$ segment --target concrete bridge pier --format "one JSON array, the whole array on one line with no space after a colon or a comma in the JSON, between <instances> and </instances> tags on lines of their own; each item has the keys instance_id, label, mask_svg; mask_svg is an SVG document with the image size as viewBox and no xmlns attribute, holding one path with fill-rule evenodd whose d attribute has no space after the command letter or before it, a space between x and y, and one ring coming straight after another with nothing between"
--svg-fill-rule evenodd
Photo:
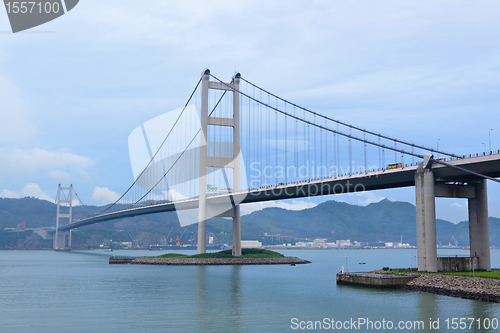
<instances>
[{"instance_id":1,"label":"concrete bridge pier","mask_svg":"<svg viewBox=\"0 0 500 333\"><path fill-rule=\"evenodd\" d=\"M460 198L468 199L469 226L470 248L470 256L477 264L476 269L491 270L487 193L486 179L464 181L463 184L451 184L443 182L436 182L430 164L425 168L425 162L417 168L415 175L416 205L417 239L418 270L422 271L437 272L438 266L436 231L435 202L435 197Z\"/></svg>"},{"instance_id":2,"label":"concrete bridge pier","mask_svg":"<svg viewBox=\"0 0 500 333\"><path fill-rule=\"evenodd\" d=\"M487 270L487 271L491 270L490 253L489 228L487 193L486 179L483 179L473 185L475 190L475 198L468 198L469 225L470 249L470 256L478 258L478 267L476 268Z\"/></svg>"},{"instance_id":3,"label":"concrete bridge pier","mask_svg":"<svg viewBox=\"0 0 500 333\"><path fill-rule=\"evenodd\" d=\"M424 271L437 272L437 252L436 229L435 206L434 175L430 169L424 169L422 165L417 169L415 176L416 204L417 238L418 270Z\"/></svg>"},{"instance_id":4,"label":"concrete bridge pier","mask_svg":"<svg viewBox=\"0 0 500 333\"><path fill-rule=\"evenodd\" d=\"M241 232L240 211L240 205L236 205L234 208L233 225L233 238L232 255L235 256L241 256Z\"/></svg>"},{"instance_id":5,"label":"concrete bridge pier","mask_svg":"<svg viewBox=\"0 0 500 333\"><path fill-rule=\"evenodd\" d=\"M70 249L71 247L71 231L58 231L57 235L55 234L54 233L53 243L53 247L55 250L66 249Z\"/></svg>"},{"instance_id":6,"label":"concrete bridge pier","mask_svg":"<svg viewBox=\"0 0 500 333\"><path fill-rule=\"evenodd\" d=\"M208 96L209 88L208 84L210 76L210 72L208 69L203 72L202 77L201 102L201 115L200 120L201 124L200 147L200 165L199 188L199 207L198 230L198 235L197 254L206 253L206 218L207 216L206 211L207 207L206 202L207 173L208 163L208 148L207 144L208 126Z\"/></svg>"}]
</instances>

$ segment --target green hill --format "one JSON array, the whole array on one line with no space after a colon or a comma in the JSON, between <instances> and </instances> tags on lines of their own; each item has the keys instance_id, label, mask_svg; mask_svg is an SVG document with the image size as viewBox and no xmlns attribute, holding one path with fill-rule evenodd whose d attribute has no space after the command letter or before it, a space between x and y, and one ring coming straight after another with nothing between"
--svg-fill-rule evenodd
<instances>
[{"instance_id":1,"label":"green hill","mask_svg":"<svg viewBox=\"0 0 500 333\"><path fill-rule=\"evenodd\" d=\"M403 202L392 202L386 199L366 206L357 206L335 201L328 201L309 209L294 211L277 208L268 208L242 216L242 239L260 239L264 244L290 242L302 239L326 238L330 241L345 239L362 242L394 242L402 240L406 243L416 245L416 226L415 205ZM180 242L196 242L197 225L181 228L175 212L170 212L111 221L79 228L73 232L73 247L78 248L96 247L105 242L116 242L135 241L138 245L161 244L166 238L167 242L173 241L184 232ZM20 222L25 222L27 228L50 227L55 226L56 205L50 202L33 198L13 199L0 199L0 248L42 248L51 246L50 241L42 241L37 235L30 232L16 234L3 232L4 228L15 228ZM442 220L437 220L437 241L444 245L458 241L459 246L469 245L467 221L455 224ZM232 219L212 218L207 221L207 232L219 241L231 243ZM78 206L73 208L73 219L80 219L91 216L101 211L106 207L88 206ZM490 236L492 245L500 245L500 219L490 217ZM279 240L274 237L265 237L266 232L269 235L280 235Z\"/></svg>"}]
</instances>

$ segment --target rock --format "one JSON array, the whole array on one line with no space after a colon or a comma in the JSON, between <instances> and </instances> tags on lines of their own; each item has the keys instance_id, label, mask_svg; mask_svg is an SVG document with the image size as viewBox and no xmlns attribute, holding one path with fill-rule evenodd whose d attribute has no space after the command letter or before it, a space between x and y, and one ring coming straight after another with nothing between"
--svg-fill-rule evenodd
<instances>
[{"instance_id":1,"label":"rock","mask_svg":"<svg viewBox=\"0 0 500 333\"><path fill-rule=\"evenodd\" d=\"M133 260L129 263L134 264L161 265L287 265L306 264L311 262L294 257L274 258L165 258L141 257Z\"/></svg>"},{"instance_id":2,"label":"rock","mask_svg":"<svg viewBox=\"0 0 500 333\"><path fill-rule=\"evenodd\" d=\"M498 280L490 279L441 275L423 275L407 283L403 289L419 291L454 297L500 303L500 281Z\"/></svg>"}]
</instances>

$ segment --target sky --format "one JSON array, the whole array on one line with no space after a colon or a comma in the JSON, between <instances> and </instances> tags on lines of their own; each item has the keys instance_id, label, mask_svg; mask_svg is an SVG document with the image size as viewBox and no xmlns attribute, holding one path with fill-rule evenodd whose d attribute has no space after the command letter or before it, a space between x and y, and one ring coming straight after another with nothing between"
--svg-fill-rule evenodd
<instances>
[{"instance_id":1,"label":"sky","mask_svg":"<svg viewBox=\"0 0 500 333\"><path fill-rule=\"evenodd\" d=\"M339 120L405 140L435 147L462 155L488 150L490 138L493 151L500 148L500 3L496 1L272 1L196 1L82 0L72 11L52 21L24 32L12 34L6 12L0 10L0 197L9 198L35 197L51 201L55 199L58 183L65 187L72 183L83 204L100 205L114 201L133 181L127 142L130 133L147 120L183 106L204 69L208 67L215 76L229 80L235 71L262 87L297 104ZM327 200L338 200L362 206L385 199L415 203L414 187L344 195L244 205L242 213L273 206L289 209L305 209ZM437 217L455 222L467 220L467 201L463 199L437 199ZM500 217L500 184L488 181L490 216Z\"/></svg>"}]
</instances>

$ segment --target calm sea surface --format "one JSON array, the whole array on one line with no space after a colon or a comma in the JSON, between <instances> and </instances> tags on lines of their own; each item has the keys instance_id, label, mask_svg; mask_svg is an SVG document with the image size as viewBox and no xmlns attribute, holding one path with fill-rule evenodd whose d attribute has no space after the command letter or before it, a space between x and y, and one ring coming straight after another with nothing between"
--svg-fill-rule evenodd
<instances>
[{"instance_id":1,"label":"calm sea surface","mask_svg":"<svg viewBox=\"0 0 500 333\"><path fill-rule=\"evenodd\" d=\"M477 321L471 329L459 330L446 329L446 319L463 318L500 319L500 304L475 301L401 290L382 290L336 285L335 275L347 261L348 271L365 271L385 267L413 267L416 250L287 250L281 252L288 256L295 256L312 261L310 265L286 266L217 266L207 267L108 265L108 258L110 254L131 256L160 255L160 252L138 251L85 251L68 253L48 251L0 251L0 326L2 332L274 332L301 331L298 326L307 327L307 321L321 321L323 330L329 327L323 322L357 320L362 317L373 322L392 321L395 327L401 320L407 326L415 321L423 321L426 328L404 330L416 332L499 332L500 328L496 330L477 329ZM500 250L492 250L492 267L500 267ZM356 326L344 331L390 331ZM440 250L438 254L468 254L461 250ZM439 319L439 329L431 329L428 321L432 318L434 322Z\"/></svg>"}]
</instances>

